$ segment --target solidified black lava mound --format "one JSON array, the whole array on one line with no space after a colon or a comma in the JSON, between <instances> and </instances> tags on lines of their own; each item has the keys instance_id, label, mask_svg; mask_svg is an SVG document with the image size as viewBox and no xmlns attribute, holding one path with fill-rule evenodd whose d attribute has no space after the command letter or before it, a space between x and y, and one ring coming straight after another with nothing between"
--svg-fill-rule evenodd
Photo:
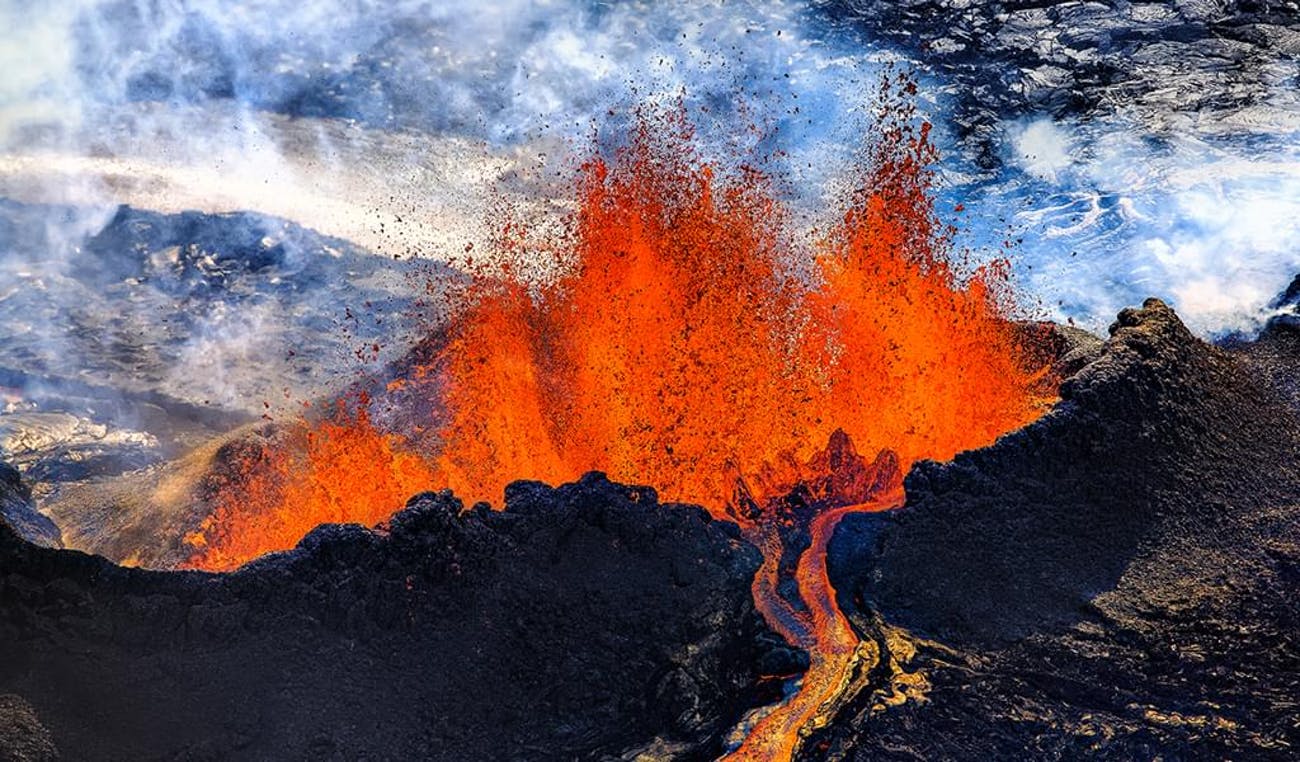
<instances>
[{"instance_id":1,"label":"solidified black lava mound","mask_svg":"<svg viewBox=\"0 0 1300 762\"><path fill-rule=\"evenodd\" d=\"M713 521L699 508L660 505L652 489L617 486L596 474L555 490L533 482L512 484L502 513L478 507L465 513L450 494L420 494L380 532L349 526L322 526L292 551L264 558L233 574L165 573L122 568L84 554L40 548L21 540L0 521L0 692L22 695L69 759L588 759L646 750L681 758L709 758L721 752L721 737L762 694L754 669L780 650L752 607L749 584L760 558L731 524Z\"/></svg>"},{"instance_id":2,"label":"solidified black lava mound","mask_svg":"<svg viewBox=\"0 0 1300 762\"><path fill-rule=\"evenodd\" d=\"M1250 357L1197 341L1166 305L1151 299L1141 309L1122 312L1100 357L1062 385L1062 401L1048 416L984 449L960 455L950 465L921 464L907 477L908 505L894 514L846 517L831 547L830 576L852 621L890 655L871 678L872 684L810 749L810 755L864 759L919 758L1098 757L1118 759L1281 758L1300 749L1300 459L1300 425L1289 395L1256 372Z\"/></svg>"}]
</instances>

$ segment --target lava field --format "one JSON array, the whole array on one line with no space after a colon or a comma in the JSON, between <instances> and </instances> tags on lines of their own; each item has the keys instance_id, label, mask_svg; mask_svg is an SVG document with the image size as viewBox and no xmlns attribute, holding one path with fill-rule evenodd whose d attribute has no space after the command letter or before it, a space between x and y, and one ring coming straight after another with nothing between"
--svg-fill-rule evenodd
<instances>
[{"instance_id":1,"label":"lava field","mask_svg":"<svg viewBox=\"0 0 1300 762\"><path fill-rule=\"evenodd\" d=\"M907 0L667 2L258 2L72 0L0 14L0 404L0 762L208 760L1284 760L1300 755L1300 7L1288 2Z\"/></svg>"}]
</instances>

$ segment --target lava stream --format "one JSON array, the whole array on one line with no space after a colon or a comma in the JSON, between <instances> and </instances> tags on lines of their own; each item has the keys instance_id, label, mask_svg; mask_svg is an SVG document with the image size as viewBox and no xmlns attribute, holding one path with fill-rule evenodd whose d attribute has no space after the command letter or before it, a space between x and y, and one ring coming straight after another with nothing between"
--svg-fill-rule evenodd
<instances>
[{"instance_id":1,"label":"lava stream","mask_svg":"<svg viewBox=\"0 0 1300 762\"><path fill-rule=\"evenodd\" d=\"M849 513L888 510L903 504L902 466L894 452L883 451L870 463L857 453L847 433L836 430L825 448L806 464L797 484L786 486L786 496L772 497L759 504L743 481L738 487L748 514L758 518L746 526L746 537L763 550L764 561L754 580L752 589L756 606L772 628L809 653L810 663L797 692L758 720L729 760L790 760L809 731L832 717L836 702L860 668L874 665L859 665L859 638L838 606L827 571L827 546L841 518ZM782 594L782 558L787 550L798 547L805 531L808 541L790 574L797 594L792 600Z\"/></svg>"},{"instance_id":2,"label":"lava stream","mask_svg":"<svg viewBox=\"0 0 1300 762\"><path fill-rule=\"evenodd\" d=\"M858 636L835 600L835 591L827 574L826 551L832 535L844 516L861 512L892 510L904 504L904 493L899 489L874 501L829 510L815 519L809 528L814 542L801 555L796 576L800 597L807 608L813 625L800 641L789 632L782 633L810 653L810 661L797 693L759 721L739 749L725 758L740 761L774 761L792 758L803 738L822 719L828 719L828 711L845 690L855 670L862 668L858 663ZM790 605L782 599L761 599L769 593L755 585L755 602L773 629L780 629L781 618L771 613Z\"/></svg>"},{"instance_id":3,"label":"lava stream","mask_svg":"<svg viewBox=\"0 0 1300 762\"><path fill-rule=\"evenodd\" d=\"M905 499L900 488L870 502L835 508L818 515L809 528L812 539L810 546L800 557L796 574L800 599L807 608L811 627L789 630L785 625L798 612L776 592L775 585L756 579L754 589L756 604L770 625L810 654L810 666L802 678L798 692L761 719L753 728L739 749L724 758L728 760L790 760L808 731L815 728L847 686L855 670L863 668L858 663L860 640L836 602L827 571L827 546L840 520L850 513L884 511L900 507Z\"/></svg>"}]
</instances>

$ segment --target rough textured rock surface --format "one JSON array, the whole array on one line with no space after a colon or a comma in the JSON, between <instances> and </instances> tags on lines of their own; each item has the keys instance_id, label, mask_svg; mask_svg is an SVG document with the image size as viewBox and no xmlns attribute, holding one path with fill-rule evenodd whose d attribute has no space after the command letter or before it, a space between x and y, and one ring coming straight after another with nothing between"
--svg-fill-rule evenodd
<instances>
[{"instance_id":1,"label":"rough textured rock surface","mask_svg":"<svg viewBox=\"0 0 1300 762\"><path fill-rule=\"evenodd\" d=\"M0 525L0 692L15 692L30 701L68 758L492 759L603 758L654 747L684 758L717 756L723 735L751 703L768 698L754 671L775 644L751 605L749 582L760 558L729 523L713 521L699 508L660 505L652 489L616 486L595 474L555 490L532 482L511 485L504 511L469 510L447 494L418 496L382 530L330 525L314 531L293 551L265 558L234 574L166 573L123 568L80 553L37 548Z\"/></svg>"},{"instance_id":2,"label":"rough textured rock surface","mask_svg":"<svg viewBox=\"0 0 1300 762\"><path fill-rule=\"evenodd\" d=\"M1099 357L1103 347L1103 340L1090 332L1073 326L1047 322L1026 322L1015 324L1022 337L1021 344L1027 352L1028 366L1034 368L1050 366L1052 378L1058 380L1068 378Z\"/></svg>"},{"instance_id":3,"label":"rough textured rock surface","mask_svg":"<svg viewBox=\"0 0 1300 762\"><path fill-rule=\"evenodd\" d=\"M62 547L61 532L52 520L37 511L31 492L18 471L8 464L0 463L0 521L7 522L8 526L20 536L36 544L49 547Z\"/></svg>"},{"instance_id":4,"label":"rough textured rock surface","mask_svg":"<svg viewBox=\"0 0 1300 762\"><path fill-rule=\"evenodd\" d=\"M150 563L170 552L166 547L117 548L95 533L108 533L132 541L122 526L143 523L153 532L179 525L176 489L152 496L158 483L189 467L216 440L266 417L285 419L301 411L302 398L331 393L375 364L398 359L442 319L441 291L459 278L440 262L383 257L285 220L255 213L162 213L122 206L112 209L22 203L0 198L0 341L0 459L20 470L44 509L67 502L68 526L54 512L69 545L115 558ZM75 510L89 504L87 523Z\"/></svg>"},{"instance_id":5,"label":"rough textured rock surface","mask_svg":"<svg viewBox=\"0 0 1300 762\"><path fill-rule=\"evenodd\" d=\"M1154 758L1282 758L1300 748L1300 725L1295 720L1300 684L1300 427L1290 400L1237 355L1194 339L1167 305L1152 299L1141 308L1122 312L1100 357L1062 385L1062 402L1042 420L947 465L921 464L907 477L908 505L894 514L846 517L831 547L831 576L852 622L888 655L859 699L810 750L808 755L862 759L1051 757Z\"/></svg>"},{"instance_id":6,"label":"rough textured rock surface","mask_svg":"<svg viewBox=\"0 0 1300 762\"><path fill-rule=\"evenodd\" d=\"M61 529L65 547L97 555L119 564L164 570L176 569L192 557L195 549L185 542L186 535L197 530L212 511L219 485L230 476L241 455L258 446L281 446L291 427L269 421L256 425L242 426L222 434L168 462L124 474L59 485L58 489L42 498L41 508Z\"/></svg>"},{"instance_id":7,"label":"rough textured rock surface","mask_svg":"<svg viewBox=\"0 0 1300 762\"><path fill-rule=\"evenodd\" d=\"M58 759L59 754L48 731L41 723L29 705L19 697L11 695L0 695L0 762L46 762Z\"/></svg>"},{"instance_id":8,"label":"rough textured rock surface","mask_svg":"<svg viewBox=\"0 0 1300 762\"><path fill-rule=\"evenodd\" d=\"M140 403L153 401L169 415L152 413L124 423L144 424L165 445L173 439L190 446L236 413L258 418L283 389L331 388L355 375L344 359L365 346L365 360L398 358L423 325L434 323L437 313L414 304L456 277L445 266L380 257L340 239L328 237L282 219L248 212L217 214L193 212L165 214L122 205L105 217L101 210L0 201L0 283L10 294L0 305L0 320L12 328L0 338L0 379L15 373L25 398L75 413L77 403L90 402L99 418L112 419L114 401L127 403L128 412ZM105 387L89 386L85 379L98 379Z\"/></svg>"},{"instance_id":9,"label":"rough textured rock surface","mask_svg":"<svg viewBox=\"0 0 1300 762\"><path fill-rule=\"evenodd\" d=\"M1237 126L1266 123L1295 109L1294 61L1300 52L1300 13L1294 0L991 0L840 0L824 4L829 13L905 50L958 83L956 127L978 140L993 140L1001 120L1035 112L1059 117L1128 111L1147 121L1172 124L1191 119L1203 124L1220 118ZM995 152L985 156L995 164Z\"/></svg>"}]
</instances>

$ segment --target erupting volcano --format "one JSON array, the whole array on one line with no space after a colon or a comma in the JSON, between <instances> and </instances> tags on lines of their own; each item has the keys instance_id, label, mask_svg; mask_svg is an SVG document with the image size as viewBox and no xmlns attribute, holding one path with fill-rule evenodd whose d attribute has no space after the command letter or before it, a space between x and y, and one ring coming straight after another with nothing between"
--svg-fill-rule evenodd
<instances>
[{"instance_id":1,"label":"erupting volcano","mask_svg":"<svg viewBox=\"0 0 1300 762\"><path fill-rule=\"evenodd\" d=\"M557 240L539 241L513 221L460 299L461 306L427 362L409 365L374 398L362 392L331 406L305 434L289 438L306 446L241 457L242 468L220 491L221 507L200 535L196 568L230 568L263 552L283 549L323 520L377 523L393 512L393 498L416 486L451 489L466 500L499 504L505 485L520 478L561 484L594 469L621 481L648 484L669 500L701 503L716 515L752 521L737 495L751 502L786 494L808 478L809 464L839 430L863 451L891 451L904 471L919 459L946 459L1032 421L1048 403L1050 383L1009 314L1015 303L1000 260L963 274L933 200L929 125L914 118L902 84L886 83L878 117L840 214L823 229L800 230L778 196L775 181L742 161L733 171L704 161L694 152L689 121L680 111L642 113L633 134L611 159L593 158L577 174L577 210ZM538 281L512 274L549 271ZM548 257L550 267L523 266Z\"/></svg>"},{"instance_id":2,"label":"erupting volcano","mask_svg":"<svg viewBox=\"0 0 1300 762\"><path fill-rule=\"evenodd\" d=\"M0 7L0 351L0 760L245 759L875 761L889 759L1273 759L1300 749L1300 457L1300 131L1294 15L1279 3L782 0L409 2L75 0Z\"/></svg>"},{"instance_id":3,"label":"erupting volcano","mask_svg":"<svg viewBox=\"0 0 1300 762\"><path fill-rule=\"evenodd\" d=\"M503 227L498 246L460 297L459 309L425 362L408 363L375 400L363 392L340 402L314 423L293 427L282 448L241 454L234 474L217 488L216 511L190 539L195 568L230 569L264 552L288 548L323 522L381 523L408 494L447 487L464 499L500 505L505 485L524 478L559 484L596 470L622 482L650 485L668 500L703 504L717 517L735 520L767 559L753 583L756 602L771 626L813 657L797 696L759 720L736 756L743 758L788 759L802 729L831 707L857 659L858 639L836 607L825 569L825 547L840 515L900 505L902 475L917 459L948 459L1032 421L1048 403L1048 378L1011 318L1014 302L1001 261L962 273L948 227L934 209L930 125L914 117L908 98L916 91L902 79L882 87L877 120L838 215L820 229L800 230L778 194L779 181L754 168L758 157L739 157L732 167L707 162L694 150L692 127L682 110L644 110L622 148L581 165L576 182L577 210L554 240L541 240L518 221ZM880 454L870 465L854 448ZM547 273L530 281L518 273Z\"/></svg>"}]
</instances>

